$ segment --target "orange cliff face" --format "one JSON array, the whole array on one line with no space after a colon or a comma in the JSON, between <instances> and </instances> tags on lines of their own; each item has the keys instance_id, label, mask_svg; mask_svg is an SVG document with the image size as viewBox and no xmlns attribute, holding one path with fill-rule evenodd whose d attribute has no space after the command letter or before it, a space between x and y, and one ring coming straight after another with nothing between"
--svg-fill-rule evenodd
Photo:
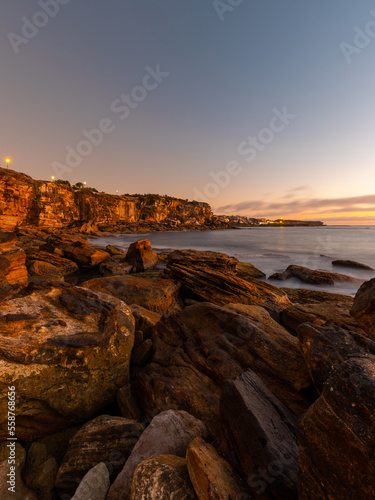
<instances>
[{"instance_id":1,"label":"orange cliff face","mask_svg":"<svg viewBox=\"0 0 375 500\"><path fill-rule=\"evenodd\" d=\"M193 221L197 224L203 224L208 221L212 220L213 215L210 206L205 203L191 202L163 197L125 197L87 191L75 191L70 187L58 183L34 180L30 176L11 170L0 168L0 227L4 230L11 230L18 227L63 228L75 221L92 221L99 223L115 224L119 222L160 222L171 218L181 223L188 223Z\"/></svg>"}]
</instances>

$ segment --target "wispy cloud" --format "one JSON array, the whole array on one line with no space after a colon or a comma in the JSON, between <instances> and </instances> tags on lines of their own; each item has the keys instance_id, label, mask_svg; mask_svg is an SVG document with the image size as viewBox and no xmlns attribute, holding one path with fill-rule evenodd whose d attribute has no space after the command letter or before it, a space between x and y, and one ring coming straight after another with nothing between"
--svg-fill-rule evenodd
<instances>
[{"instance_id":1,"label":"wispy cloud","mask_svg":"<svg viewBox=\"0 0 375 500\"><path fill-rule=\"evenodd\" d=\"M289 201L283 199L272 202L267 202L263 200L255 200L242 202L218 207L217 212L220 213L232 214L237 213L256 217L260 217L264 216L268 217L284 215L322 213L336 213L375 212L375 194L352 197L340 198L312 198L308 199L304 198L293 199ZM302 186L289 191L301 190L306 188Z\"/></svg>"}]
</instances>

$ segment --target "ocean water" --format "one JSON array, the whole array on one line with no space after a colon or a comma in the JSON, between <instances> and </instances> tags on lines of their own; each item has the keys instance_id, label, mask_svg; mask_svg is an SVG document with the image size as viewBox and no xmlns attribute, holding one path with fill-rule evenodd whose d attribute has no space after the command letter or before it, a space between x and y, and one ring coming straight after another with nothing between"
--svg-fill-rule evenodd
<instances>
[{"instance_id":1,"label":"ocean water","mask_svg":"<svg viewBox=\"0 0 375 500\"><path fill-rule=\"evenodd\" d=\"M133 242L145 238L149 239L153 248L157 251L168 249L185 249L208 250L222 252L236 257L243 262L251 263L263 271L268 277L275 272L282 272L291 264L302 265L311 268L341 273L359 278L364 281L375 277L375 272L335 266L331 264L332 260L341 259L355 260L375 268L375 226L325 226L321 227L283 227L242 228L233 230L164 232L158 232L139 234L110 235L90 239L91 244L100 247L104 247L108 244L113 244L125 249ZM333 286L309 285L294 279L284 281L269 281L277 286L285 286L293 288L306 288L354 295L361 283L341 283Z\"/></svg>"}]
</instances>

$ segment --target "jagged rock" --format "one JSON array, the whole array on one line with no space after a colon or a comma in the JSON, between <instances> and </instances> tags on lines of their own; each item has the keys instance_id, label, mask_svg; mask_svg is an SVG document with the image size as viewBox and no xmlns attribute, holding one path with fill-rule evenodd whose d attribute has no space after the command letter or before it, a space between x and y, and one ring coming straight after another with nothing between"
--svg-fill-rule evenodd
<instances>
[{"instance_id":1,"label":"jagged rock","mask_svg":"<svg viewBox=\"0 0 375 500\"><path fill-rule=\"evenodd\" d=\"M315 284L334 285L335 283L346 282L355 282L359 283L364 281L361 279L337 273L332 273L327 271L315 270L310 269L302 266L295 265L291 265L282 273L276 273L272 275L269 279L280 280L287 280L291 278L298 278L303 282L311 284Z\"/></svg>"},{"instance_id":2,"label":"jagged rock","mask_svg":"<svg viewBox=\"0 0 375 500\"><path fill-rule=\"evenodd\" d=\"M25 486L21 474L24 467L26 456L24 448L17 442L4 442L0 444L0 498L5 500L38 500L36 494ZM9 464L8 459L14 460L14 463ZM8 474L15 474L9 477ZM14 469L10 469L10 467L14 467Z\"/></svg>"},{"instance_id":3,"label":"jagged rock","mask_svg":"<svg viewBox=\"0 0 375 500\"><path fill-rule=\"evenodd\" d=\"M350 312L351 316L356 320L366 333L367 336L374 340L375 340L375 279L372 279L364 283L359 289L354 300L353 306Z\"/></svg>"},{"instance_id":4,"label":"jagged rock","mask_svg":"<svg viewBox=\"0 0 375 500\"><path fill-rule=\"evenodd\" d=\"M280 312L291 304L285 293L278 288L272 285L250 277L245 280L239 278L233 273L227 273L214 269L197 266L191 266L178 263L179 262L170 261L163 273L164 278L174 279L183 285L183 289L189 298L212 302L218 305L224 305L228 303L240 303L252 305L260 305L269 311L273 316L277 317Z\"/></svg>"},{"instance_id":5,"label":"jagged rock","mask_svg":"<svg viewBox=\"0 0 375 500\"><path fill-rule=\"evenodd\" d=\"M186 463L186 459L170 455L163 455L152 457L145 460L136 468L132 482L130 500L197 500L195 493L190 481Z\"/></svg>"},{"instance_id":6,"label":"jagged rock","mask_svg":"<svg viewBox=\"0 0 375 500\"><path fill-rule=\"evenodd\" d=\"M137 304L154 312L160 313L164 313L180 309L177 299L177 294L180 287L169 280L152 280L131 276L121 276L117 277L109 277L93 279L85 282L81 285L91 290L106 293L114 296L128 304Z\"/></svg>"},{"instance_id":7,"label":"jagged rock","mask_svg":"<svg viewBox=\"0 0 375 500\"><path fill-rule=\"evenodd\" d=\"M258 376L253 371L247 371L237 378L226 383L223 389L220 405L225 437L230 450L232 463L240 469L255 498L297 499L297 478L298 450L294 427L296 422L292 414L271 392Z\"/></svg>"},{"instance_id":8,"label":"jagged rock","mask_svg":"<svg viewBox=\"0 0 375 500\"><path fill-rule=\"evenodd\" d=\"M322 326L317 326L306 323L298 327L297 332L301 347L312 379L319 392L321 392L324 384L328 378L333 367L344 362L346 358L354 354L369 353L375 355L375 343L366 337L356 332L328 323Z\"/></svg>"},{"instance_id":9,"label":"jagged rock","mask_svg":"<svg viewBox=\"0 0 375 500\"><path fill-rule=\"evenodd\" d=\"M73 500L105 500L110 484L110 479L108 469L105 463L101 462L87 472L81 482L72 499Z\"/></svg>"},{"instance_id":10,"label":"jagged rock","mask_svg":"<svg viewBox=\"0 0 375 500\"><path fill-rule=\"evenodd\" d=\"M125 257L127 252L121 248L113 245L107 245L106 250L111 256L118 255L124 256Z\"/></svg>"},{"instance_id":11,"label":"jagged rock","mask_svg":"<svg viewBox=\"0 0 375 500\"><path fill-rule=\"evenodd\" d=\"M64 492L73 493L84 476L95 464L102 462L106 463L109 469L111 479L114 479L121 469L128 458L134 446L144 430L144 426L136 421L122 418L105 415L102 415L85 424L74 436L69 443L68 448L58 472L55 484L59 491Z\"/></svg>"},{"instance_id":12,"label":"jagged rock","mask_svg":"<svg viewBox=\"0 0 375 500\"><path fill-rule=\"evenodd\" d=\"M248 491L246 486L227 461L220 457L214 447L208 444L201 438L197 436L190 444L187 450L186 458L189 475L196 494L199 500L223 500L245 498Z\"/></svg>"},{"instance_id":13,"label":"jagged rock","mask_svg":"<svg viewBox=\"0 0 375 500\"><path fill-rule=\"evenodd\" d=\"M73 237L55 236L51 236L47 238L47 243L40 248L43 250L51 253L55 253L67 259L72 260L78 264L79 266L91 268L96 266L110 259L110 255L102 250L93 248L86 240L78 239Z\"/></svg>"},{"instance_id":14,"label":"jagged rock","mask_svg":"<svg viewBox=\"0 0 375 500\"><path fill-rule=\"evenodd\" d=\"M28 265L32 265L34 261L43 262L52 265L58 269L58 274L64 276L68 276L78 271L78 265L71 260L63 258L56 254L42 251L37 252L28 255L27 260Z\"/></svg>"},{"instance_id":15,"label":"jagged rock","mask_svg":"<svg viewBox=\"0 0 375 500\"><path fill-rule=\"evenodd\" d=\"M351 317L350 312L352 304L349 302L325 302L327 303L304 304L295 305L286 309L281 313L280 318L283 325L296 335L298 326L304 323L310 323L318 326L327 323L325 322L335 323L341 326L347 326L351 329L359 333L364 334L364 332L356 320Z\"/></svg>"},{"instance_id":16,"label":"jagged rock","mask_svg":"<svg viewBox=\"0 0 375 500\"><path fill-rule=\"evenodd\" d=\"M324 387L323 393L302 418L297 430L300 453L299 462L299 499L304 500L315 500L319 498L367 500L375 497L375 465L374 442L375 414L375 357L370 355L361 355L352 357L340 365L336 366Z\"/></svg>"},{"instance_id":17,"label":"jagged rock","mask_svg":"<svg viewBox=\"0 0 375 500\"><path fill-rule=\"evenodd\" d=\"M132 269L132 265L129 264L124 262L108 261L99 265L99 272L104 275L114 275L112 276L126 275L130 274L130 273Z\"/></svg>"},{"instance_id":18,"label":"jagged rock","mask_svg":"<svg viewBox=\"0 0 375 500\"><path fill-rule=\"evenodd\" d=\"M49 263L41 261L35 260L28 266L28 271L30 276L36 276L43 277L46 279L61 278L62 276L59 271L57 267Z\"/></svg>"},{"instance_id":19,"label":"jagged rock","mask_svg":"<svg viewBox=\"0 0 375 500\"><path fill-rule=\"evenodd\" d=\"M175 455L181 457L185 457L186 451L189 444L197 436L206 437L207 431L205 425L199 420L183 411L168 410L159 414L153 418L149 426L144 432L135 446L123 469L116 479L109 492L107 500L126 500L129 494L133 475L136 468L144 459L158 455Z\"/></svg>"},{"instance_id":20,"label":"jagged rock","mask_svg":"<svg viewBox=\"0 0 375 500\"><path fill-rule=\"evenodd\" d=\"M140 371L134 382L134 390L137 394L145 414L150 417L157 413L171 408L184 410L204 421L214 435L218 435L219 421L219 401L223 384L250 368L260 375L270 389L298 415L302 414L309 406L309 402L301 392L312 384L297 339L279 325L266 324L251 316L207 303L199 303L161 320L156 326L153 335L154 351L152 362Z\"/></svg>"},{"instance_id":21,"label":"jagged rock","mask_svg":"<svg viewBox=\"0 0 375 500\"><path fill-rule=\"evenodd\" d=\"M25 251L16 246L17 240L15 233L0 233L0 299L4 298L14 291L17 291L27 284L27 280L28 276L25 264L26 260L26 256Z\"/></svg>"},{"instance_id":22,"label":"jagged rock","mask_svg":"<svg viewBox=\"0 0 375 500\"><path fill-rule=\"evenodd\" d=\"M374 270L373 268L369 266L355 261L349 260L334 260L336 261L332 261L332 265L335 266L347 267L359 269L368 270Z\"/></svg>"},{"instance_id":23,"label":"jagged rock","mask_svg":"<svg viewBox=\"0 0 375 500\"><path fill-rule=\"evenodd\" d=\"M79 230L80 234L81 233L87 234L95 236L99 236L102 234L101 233L98 227L94 222L90 221L89 222L83 223Z\"/></svg>"},{"instance_id":24,"label":"jagged rock","mask_svg":"<svg viewBox=\"0 0 375 500\"><path fill-rule=\"evenodd\" d=\"M125 261L131 265L133 272L144 272L153 269L157 265L158 261L158 257L156 253L152 250L149 240L145 239L131 244L128 249Z\"/></svg>"},{"instance_id":25,"label":"jagged rock","mask_svg":"<svg viewBox=\"0 0 375 500\"><path fill-rule=\"evenodd\" d=\"M161 315L157 313L135 304L131 304L130 307L132 311L135 321L136 330L141 330L143 333L145 338L150 338L152 334L154 328L157 322L161 320Z\"/></svg>"},{"instance_id":26,"label":"jagged rock","mask_svg":"<svg viewBox=\"0 0 375 500\"><path fill-rule=\"evenodd\" d=\"M2 302L0 321L0 440L7 438L6 410L8 385L16 387L17 438L25 440L32 440L66 427L70 422L87 418L114 398L118 389L128 382L130 355L134 339L134 319L129 308L122 302L111 296L96 294L84 289L65 284L56 285L30 286L22 296Z\"/></svg>"},{"instance_id":27,"label":"jagged rock","mask_svg":"<svg viewBox=\"0 0 375 500\"><path fill-rule=\"evenodd\" d=\"M54 457L50 456L45 445L41 443L33 442L30 447L27 454L27 459L25 469L23 475L26 486L36 493L39 500L54 500L54 486L58 468L58 465Z\"/></svg>"},{"instance_id":28,"label":"jagged rock","mask_svg":"<svg viewBox=\"0 0 375 500\"><path fill-rule=\"evenodd\" d=\"M289 288L282 287L281 289L287 293L289 299L294 303L302 304L306 304L328 302L346 302L353 303L353 297L347 295L324 292L316 290L301 289Z\"/></svg>"}]
</instances>

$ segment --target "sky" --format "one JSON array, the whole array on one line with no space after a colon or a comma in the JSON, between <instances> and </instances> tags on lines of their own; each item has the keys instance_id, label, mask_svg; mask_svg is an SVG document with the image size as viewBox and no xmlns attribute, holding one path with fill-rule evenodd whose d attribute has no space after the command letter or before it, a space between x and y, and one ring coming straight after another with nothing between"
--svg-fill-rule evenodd
<instances>
[{"instance_id":1,"label":"sky","mask_svg":"<svg viewBox=\"0 0 375 500\"><path fill-rule=\"evenodd\" d=\"M72 182L87 182L88 186L110 193L156 193L208 202L217 214L238 214L252 217L318 219L330 224L375 224L375 152L374 148L375 6L373 0L317 0L305 2L293 0L113 0L3 0L0 15L1 99L0 149L2 157L12 158L11 168L40 179L61 178Z\"/></svg>"}]
</instances>

